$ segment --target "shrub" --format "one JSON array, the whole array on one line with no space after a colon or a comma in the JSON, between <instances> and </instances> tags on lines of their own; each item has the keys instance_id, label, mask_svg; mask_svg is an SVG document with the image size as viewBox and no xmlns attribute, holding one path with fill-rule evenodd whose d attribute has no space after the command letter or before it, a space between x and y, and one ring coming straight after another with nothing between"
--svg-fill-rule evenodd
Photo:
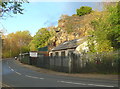
<instances>
[{"instance_id":1,"label":"shrub","mask_svg":"<svg viewBox=\"0 0 120 89\"><path fill-rule=\"evenodd\" d=\"M81 16L86 14L90 14L88 13L92 12L92 8L87 6L81 6L83 7L79 7L81 8L76 10L77 14L77 15Z\"/></svg>"}]
</instances>

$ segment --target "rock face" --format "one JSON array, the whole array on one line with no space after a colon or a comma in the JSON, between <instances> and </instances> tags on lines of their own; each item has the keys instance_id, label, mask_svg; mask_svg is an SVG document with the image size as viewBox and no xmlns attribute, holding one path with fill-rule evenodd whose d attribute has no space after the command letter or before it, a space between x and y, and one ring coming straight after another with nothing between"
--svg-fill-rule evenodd
<instances>
[{"instance_id":1,"label":"rock face","mask_svg":"<svg viewBox=\"0 0 120 89\"><path fill-rule=\"evenodd\" d=\"M61 18L58 22L58 27L56 27L56 36L54 40L55 44L55 46L57 46L66 41L77 39L81 39L79 38L89 35L89 33L92 29L93 30L91 25L91 21L95 19L101 15L101 12L91 12L93 13L82 16L79 16L75 15L71 16L65 15L61 16Z\"/></svg>"}]
</instances>

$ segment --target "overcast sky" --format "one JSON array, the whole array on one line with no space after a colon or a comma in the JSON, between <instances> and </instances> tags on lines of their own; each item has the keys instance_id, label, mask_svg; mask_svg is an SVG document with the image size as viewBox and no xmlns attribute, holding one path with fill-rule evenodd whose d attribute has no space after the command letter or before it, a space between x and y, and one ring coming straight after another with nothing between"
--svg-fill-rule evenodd
<instances>
[{"instance_id":1,"label":"overcast sky","mask_svg":"<svg viewBox=\"0 0 120 89\"><path fill-rule=\"evenodd\" d=\"M39 29L45 27L53 26L57 26L58 21L57 23L57 21L61 18L59 17L63 14L66 14L71 16L72 14L76 14L76 9L80 8L82 6L89 6L93 8L95 10L99 10L97 9L101 10L102 6L102 4L95 2L29 2L31 3L27 3L23 5L24 10L24 14L23 15L19 15L19 14L12 17L8 17L5 19L1 19L2 26L1 24L0 27L1 28L3 29L3 25L6 30L7 30L7 34L10 33L18 31L29 30L32 35L36 35L35 34L38 30Z\"/></svg>"}]
</instances>

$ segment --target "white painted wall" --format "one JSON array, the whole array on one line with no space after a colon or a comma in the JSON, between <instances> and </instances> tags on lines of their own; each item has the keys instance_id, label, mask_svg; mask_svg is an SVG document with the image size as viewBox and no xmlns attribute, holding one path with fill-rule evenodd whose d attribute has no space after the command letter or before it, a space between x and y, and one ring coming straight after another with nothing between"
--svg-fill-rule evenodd
<instances>
[{"instance_id":1,"label":"white painted wall","mask_svg":"<svg viewBox=\"0 0 120 89\"><path fill-rule=\"evenodd\" d=\"M84 42L77 47L75 51L79 52L77 53L88 52L89 50L88 45L88 41L86 41Z\"/></svg>"}]
</instances>

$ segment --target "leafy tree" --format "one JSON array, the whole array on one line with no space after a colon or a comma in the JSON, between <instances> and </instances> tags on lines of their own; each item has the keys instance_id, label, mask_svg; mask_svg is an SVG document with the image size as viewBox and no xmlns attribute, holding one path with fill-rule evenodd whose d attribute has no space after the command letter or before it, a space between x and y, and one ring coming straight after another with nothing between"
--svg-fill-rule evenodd
<instances>
[{"instance_id":1,"label":"leafy tree","mask_svg":"<svg viewBox=\"0 0 120 89\"><path fill-rule=\"evenodd\" d=\"M87 6L81 6L83 7L79 7L81 8L76 10L78 16L79 15L80 16L91 13L92 12L92 8Z\"/></svg>"},{"instance_id":2,"label":"leafy tree","mask_svg":"<svg viewBox=\"0 0 120 89\"><path fill-rule=\"evenodd\" d=\"M3 2L5 1L0 1L0 17L2 17L7 14L7 15L11 15L8 13L12 12L14 14L19 14L17 13L22 14L23 14L23 10L25 9L22 8L22 4L29 1L25 0L17 0L13 1L15 0L11 1L13 0L9 0L7 1Z\"/></svg>"},{"instance_id":3,"label":"leafy tree","mask_svg":"<svg viewBox=\"0 0 120 89\"><path fill-rule=\"evenodd\" d=\"M49 31L45 28L40 28L42 29L39 29L35 36L34 36L32 41L31 41L29 45L30 45L30 49L33 51L34 49L34 51L38 49L39 48L46 46L48 43L48 41L51 36Z\"/></svg>"},{"instance_id":4,"label":"leafy tree","mask_svg":"<svg viewBox=\"0 0 120 89\"><path fill-rule=\"evenodd\" d=\"M3 48L3 57L11 57L18 56L19 53L24 52L28 52L29 50L29 45L28 47L29 42L33 39L32 38L29 32L30 31L18 31L15 33L11 33L5 36L4 35Z\"/></svg>"},{"instance_id":5,"label":"leafy tree","mask_svg":"<svg viewBox=\"0 0 120 89\"><path fill-rule=\"evenodd\" d=\"M33 40L29 43L30 51L37 51L37 47L34 40Z\"/></svg>"},{"instance_id":6,"label":"leafy tree","mask_svg":"<svg viewBox=\"0 0 120 89\"><path fill-rule=\"evenodd\" d=\"M107 51L107 52L109 51L116 50L120 48L120 21L119 17L120 13L119 7L118 9L120 3L118 2L117 4L109 6L110 7L106 10L108 11L102 12L106 14L104 14L99 18L91 22L91 26L92 25L94 30L89 33L93 36L89 37L89 47L90 47L92 52L100 52Z\"/></svg>"},{"instance_id":7,"label":"leafy tree","mask_svg":"<svg viewBox=\"0 0 120 89\"><path fill-rule=\"evenodd\" d=\"M106 24L105 19L101 18L97 19L99 20L94 21L93 20L91 24L93 25L94 29L95 30L91 31L91 35L93 35L89 37L89 41L90 49L92 52L103 52L107 51L108 52L113 50L111 46L111 41L107 39L107 36L109 32L108 29L110 29L106 27L107 23Z\"/></svg>"},{"instance_id":8,"label":"leafy tree","mask_svg":"<svg viewBox=\"0 0 120 89\"><path fill-rule=\"evenodd\" d=\"M23 10L24 10L22 7L23 2L24 3L28 3L28 1L26 0L9 0L5 1L7 0L3 1L5 0L0 0L0 17L11 16L11 14L23 14ZM2 33L1 29L0 32L1 33Z\"/></svg>"},{"instance_id":9,"label":"leafy tree","mask_svg":"<svg viewBox=\"0 0 120 89\"><path fill-rule=\"evenodd\" d=\"M108 39L111 41L112 45L115 49L119 49L120 47L120 2L117 3L117 4L108 8L110 15L108 19L109 24L110 26L110 30L108 35Z\"/></svg>"}]
</instances>

